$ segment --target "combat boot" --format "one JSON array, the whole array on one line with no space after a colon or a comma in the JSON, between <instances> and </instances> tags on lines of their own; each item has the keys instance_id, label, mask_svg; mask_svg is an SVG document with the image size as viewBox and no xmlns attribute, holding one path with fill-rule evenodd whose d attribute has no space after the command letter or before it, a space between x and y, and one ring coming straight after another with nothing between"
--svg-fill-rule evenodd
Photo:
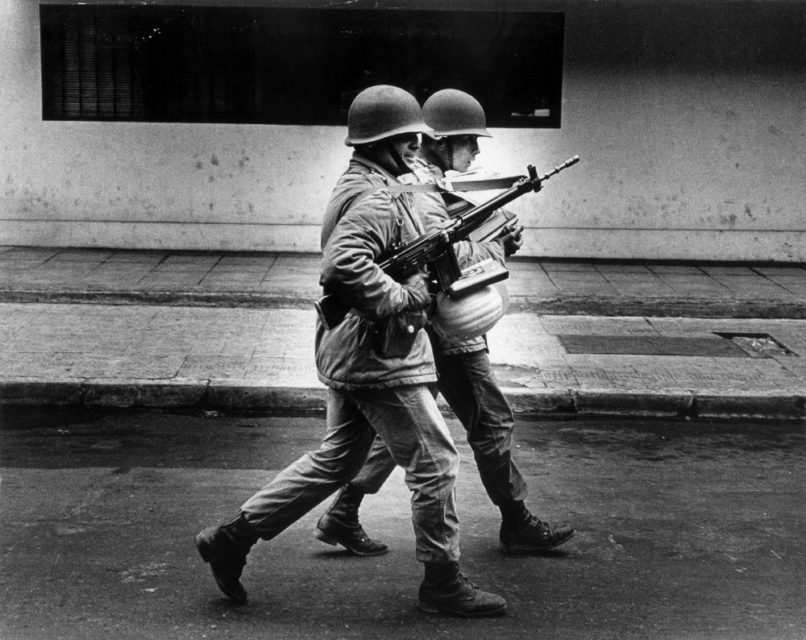
<instances>
[{"instance_id":1,"label":"combat boot","mask_svg":"<svg viewBox=\"0 0 806 640\"><path fill-rule=\"evenodd\" d=\"M348 483L342 489L327 512L321 516L314 531L314 536L321 541L331 545L339 544L354 554L360 556L375 556L382 555L388 552L387 545L373 540L368 536L359 522L358 515L359 508L365 494Z\"/></svg>"},{"instance_id":2,"label":"combat boot","mask_svg":"<svg viewBox=\"0 0 806 640\"><path fill-rule=\"evenodd\" d=\"M209 564L213 575L219 588L233 603L244 604L247 600L247 593L240 581L241 576L248 552L258 539L257 535L241 514L234 521L218 527L208 527L195 536L195 544L203 560Z\"/></svg>"},{"instance_id":3,"label":"combat boot","mask_svg":"<svg viewBox=\"0 0 806 640\"><path fill-rule=\"evenodd\" d=\"M522 502L517 502L510 509L502 508L503 519L499 533L500 547L504 553L513 554L538 554L556 547L570 540L574 534L574 530L569 524L564 524L554 527L532 515Z\"/></svg>"},{"instance_id":4,"label":"combat boot","mask_svg":"<svg viewBox=\"0 0 806 640\"><path fill-rule=\"evenodd\" d=\"M419 588L419 609L429 613L439 613L467 618L500 616L505 613L507 605L503 597L481 590L462 573L457 562L425 563L425 577Z\"/></svg>"}]
</instances>

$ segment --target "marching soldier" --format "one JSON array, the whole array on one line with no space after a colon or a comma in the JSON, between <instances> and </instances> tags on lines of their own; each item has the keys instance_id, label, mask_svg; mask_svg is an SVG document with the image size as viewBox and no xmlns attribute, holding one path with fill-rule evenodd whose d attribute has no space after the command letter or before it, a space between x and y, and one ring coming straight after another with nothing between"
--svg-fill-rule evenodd
<instances>
[{"instance_id":1,"label":"marching soldier","mask_svg":"<svg viewBox=\"0 0 806 640\"><path fill-rule=\"evenodd\" d=\"M391 191L399 176L408 172L419 146L419 134L428 130L415 97L396 87L381 84L358 93L349 110L347 144L355 149L348 168L338 181L326 211L322 234L323 255L320 281L326 292L337 295L352 308L343 321L331 329L318 322L315 348L318 376L328 388L326 433L319 448L300 457L242 505L235 520L221 526L206 528L195 537L198 550L210 567L220 590L235 602L245 602L247 596L240 579L249 549L259 540L273 538L354 477L363 464L376 433L383 439L393 464L403 467L412 496L412 517L416 539L416 557L426 568L418 594L421 610L470 617L501 615L507 607L504 598L480 589L464 577L459 567L459 533L454 488L459 462L457 451L429 387L436 379L431 346L424 329L426 308L432 303L423 274L416 274L400 284L380 270L377 262L397 244L417 237L424 231L411 194Z\"/></svg>"},{"instance_id":2,"label":"marching soldier","mask_svg":"<svg viewBox=\"0 0 806 640\"><path fill-rule=\"evenodd\" d=\"M513 554L538 554L563 544L573 536L575 530L566 524L554 526L533 515L524 503L527 493L526 482L512 458L511 445L514 418L512 410L498 385L489 360L486 338L458 339L429 330L438 374L438 388L467 431L468 442L472 448L482 482L492 502L499 508L502 519L499 534L500 547L503 552ZM483 108L475 98L462 91L447 89L434 93L423 105L424 121L433 131L424 136L413 171L422 182L443 177L446 170L465 172L479 152L478 137L490 137ZM330 544L340 544L357 555L368 556L387 553L386 545L368 536L359 521L359 508L365 495L377 493L396 465L380 437L373 444L366 462L356 477L342 489L333 503L317 523L314 533L317 538ZM506 257L516 252L522 243L520 229L490 242L479 243L464 241L457 243L456 254L462 267L490 258L503 264ZM418 194L420 203L428 199L432 206L420 206L427 229L438 225L448 218L446 206L438 194Z\"/></svg>"}]
</instances>

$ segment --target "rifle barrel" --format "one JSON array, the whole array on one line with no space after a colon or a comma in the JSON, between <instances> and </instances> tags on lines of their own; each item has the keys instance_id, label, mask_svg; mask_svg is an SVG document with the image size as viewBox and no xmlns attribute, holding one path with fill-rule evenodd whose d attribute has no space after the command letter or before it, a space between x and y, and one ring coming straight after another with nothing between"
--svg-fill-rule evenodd
<instances>
[{"instance_id":1,"label":"rifle barrel","mask_svg":"<svg viewBox=\"0 0 806 640\"><path fill-rule=\"evenodd\" d=\"M543 176L539 179L541 182L548 179L552 176L569 167L579 162L580 158L578 155L574 155L574 156L565 161L564 163L558 166L554 167L554 169Z\"/></svg>"},{"instance_id":2,"label":"rifle barrel","mask_svg":"<svg viewBox=\"0 0 806 640\"><path fill-rule=\"evenodd\" d=\"M574 155L563 163L541 177L523 177L510 188L492 199L478 205L469 211L456 217L462 221L461 227L468 221L488 211L497 210L528 192L533 190L537 191L543 181L565 169L577 163L580 159L578 155ZM531 169L530 173L535 170Z\"/></svg>"},{"instance_id":3,"label":"rifle barrel","mask_svg":"<svg viewBox=\"0 0 806 640\"><path fill-rule=\"evenodd\" d=\"M482 218L492 212L499 209L532 190L538 190L543 181L580 161L579 155L575 155L543 176L536 177L533 167L530 171L531 177L524 176L508 189L489 200L477 205L468 211L453 218L439 229L435 229L405 247L398 253L379 264L380 269L388 272L393 265L403 263L419 255L424 247L429 246L437 236L446 233L450 235L452 231L463 228L477 218Z\"/></svg>"}]
</instances>

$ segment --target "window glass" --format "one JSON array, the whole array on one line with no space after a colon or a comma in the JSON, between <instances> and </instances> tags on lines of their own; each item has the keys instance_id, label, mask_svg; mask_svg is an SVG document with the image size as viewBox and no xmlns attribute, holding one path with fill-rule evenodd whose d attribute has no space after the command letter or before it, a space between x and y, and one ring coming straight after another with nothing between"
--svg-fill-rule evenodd
<instances>
[{"instance_id":1,"label":"window glass","mask_svg":"<svg viewBox=\"0 0 806 640\"><path fill-rule=\"evenodd\" d=\"M486 108L490 127L559 127L562 78L563 13L526 12L445 11L245 8L130 5L41 5L43 93L43 118L49 119L311 124L344 124L349 103L362 88L383 82L404 87L423 101L434 91L449 87L465 90L479 99Z\"/></svg>"}]
</instances>

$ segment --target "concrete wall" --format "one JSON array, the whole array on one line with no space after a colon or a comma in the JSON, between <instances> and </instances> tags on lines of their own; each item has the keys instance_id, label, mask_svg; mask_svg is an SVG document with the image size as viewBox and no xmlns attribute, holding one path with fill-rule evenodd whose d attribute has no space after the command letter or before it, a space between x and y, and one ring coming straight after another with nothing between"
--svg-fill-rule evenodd
<instances>
[{"instance_id":1,"label":"concrete wall","mask_svg":"<svg viewBox=\"0 0 806 640\"><path fill-rule=\"evenodd\" d=\"M530 162L542 172L577 153L583 161L547 183L542 193L525 197L513 205L527 226L526 255L566 257L806 261L806 121L806 10L800 3L757 0L694 2L608 1L508 2L510 9L563 10L567 17L562 129L493 129L494 139L482 141L483 165L504 172L523 172ZM141 248L318 251L319 220L330 191L349 156L343 127L51 122L42 121L37 0L4 0L0 5L0 111L3 123L0 139L0 244ZM402 7L435 6L411 0ZM501 4L475 0L482 9Z\"/></svg>"}]
</instances>

